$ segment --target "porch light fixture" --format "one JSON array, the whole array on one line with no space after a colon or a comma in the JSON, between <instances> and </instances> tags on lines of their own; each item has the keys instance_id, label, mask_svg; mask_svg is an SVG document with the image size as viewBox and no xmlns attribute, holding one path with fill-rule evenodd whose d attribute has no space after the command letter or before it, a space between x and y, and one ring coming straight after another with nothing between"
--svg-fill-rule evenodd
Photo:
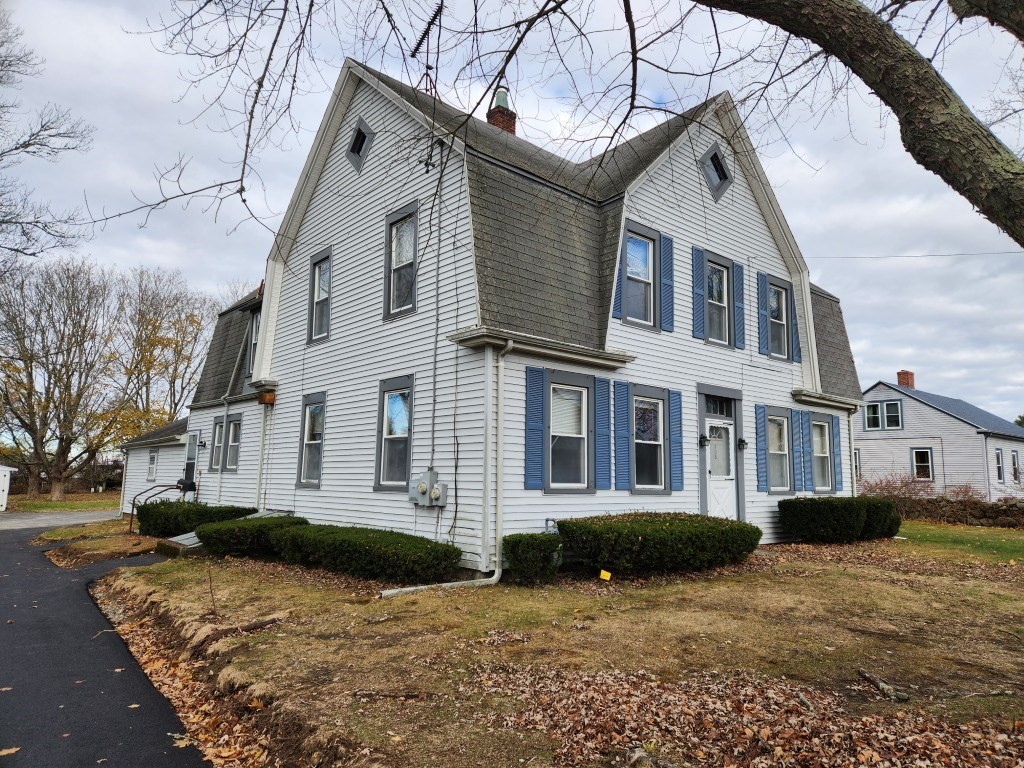
<instances>
[{"instance_id":1,"label":"porch light fixture","mask_svg":"<svg viewBox=\"0 0 1024 768\"><path fill-rule=\"evenodd\" d=\"M739 450L746 450L748 444L746 440L741 437L737 442L737 446Z\"/></svg>"},{"instance_id":2,"label":"porch light fixture","mask_svg":"<svg viewBox=\"0 0 1024 768\"><path fill-rule=\"evenodd\" d=\"M701 434L699 437L699 447L703 448L709 445L710 441L706 434Z\"/></svg>"}]
</instances>

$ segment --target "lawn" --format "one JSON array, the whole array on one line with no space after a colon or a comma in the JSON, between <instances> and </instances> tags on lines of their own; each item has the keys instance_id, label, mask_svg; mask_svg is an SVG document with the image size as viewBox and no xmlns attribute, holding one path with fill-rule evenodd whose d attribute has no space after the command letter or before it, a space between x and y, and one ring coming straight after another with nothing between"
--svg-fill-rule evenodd
<instances>
[{"instance_id":1,"label":"lawn","mask_svg":"<svg viewBox=\"0 0 1024 768\"><path fill-rule=\"evenodd\" d=\"M24 495L10 495L8 502L8 512L39 512L113 510L120 508L120 491L108 491L103 493L87 493L67 494L65 500L60 502L51 501L46 496L33 500L27 500Z\"/></svg>"},{"instance_id":2,"label":"lawn","mask_svg":"<svg viewBox=\"0 0 1024 768\"><path fill-rule=\"evenodd\" d=\"M38 536L35 542L40 545L63 544L58 547L48 550L46 554L52 562L62 567L73 568L103 560L119 559L154 552L158 539L151 537L127 533L129 520L120 518L47 531Z\"/></svg>"},{"instance_id":3,"label":"lawn","mask_svg":"<svg viewBox=\"0 0 1024 768\"><path fill-rule=\"evenodd\" d=\"M239 560L176 560L114 576L99 589L119 612L150 599L188 635L286 614L288 619L265 631L236 635L217 642L196 673L211 667L221 687L229 686L312 729L315 743L369 754L383 766L604 765L630 744L645 743L670 758L698 765L721 765L737 755L773 755L780 762L839 764L805 750L834 749L836 761L863 754L931 755L936 745L967 757L989 750L986 765L1011 765L1001 750L1024 749L1021 650L1024 633L1024 568L1014 555L1024 534L911 523L900 540L838 547L795 545L763 547L746 564L703 576L632 582L568 580L540 589L510 587L422 592L391 600L374 599L381 585L276 564ZM909 697L906 703L888 700L859 671L884 679ZM145 615L130 612L119 616L130 644Z\"/></svg>"}]
</instances>

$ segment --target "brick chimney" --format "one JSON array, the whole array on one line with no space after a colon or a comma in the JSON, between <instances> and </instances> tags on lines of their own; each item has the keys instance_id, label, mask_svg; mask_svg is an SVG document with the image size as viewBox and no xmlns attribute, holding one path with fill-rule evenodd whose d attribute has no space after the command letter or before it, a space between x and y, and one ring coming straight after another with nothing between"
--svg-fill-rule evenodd
<instances>
[{"instance_id":1,"label":"brick chimney","mask_svg":"<svg viewBox=\"0 0 1024 768\"><path fill-rule=\"evenodd\" d=\"M897 381L898 385L906 388L913 389L915 388L915 376L913 372L908 370L901 370L897 372Z\"/></svg>"},{"instance_id":2,"label":"brick chimney","mask_svg":"<svg viewBox=\"0 0 1024 768\"><path fill-rule=\"evenodd\" d=\"M486 115L488 123L512 134L516 135L516 126L517 114L510 109L507 89L502 83L496 89L492 104Z\"/></svg>"}]
</instances>

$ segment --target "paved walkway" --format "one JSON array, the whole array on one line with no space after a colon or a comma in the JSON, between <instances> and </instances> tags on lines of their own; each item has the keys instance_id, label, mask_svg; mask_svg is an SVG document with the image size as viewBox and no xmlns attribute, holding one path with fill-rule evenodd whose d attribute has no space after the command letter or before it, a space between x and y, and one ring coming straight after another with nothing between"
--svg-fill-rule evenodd
<instances>
[{"instance_id":1,"label":"paved walkway","mask_svg":"<svg viewBox=\"0 0 1024 768\"><path fill-rule=\"evenodd\" d=\"M111 519L118 517L119 509L100 511L43 512L23 513L0 513L0 531L33 528L40 528L49 529Z\"/></svg>"},{"instance_id":2,"label":"paved walkway","mask_svg":"<svg viewBox=\"0 0 1024 768\"><path fill-rule=\"evenodd\" d=\"M88 594L87 583L122 565L125 561L100 562L78 570L59 569L44 557L40 548L27 543L45 527L0 532L0 751L19 746L20 752L0 758L0 768L206 768L196 748L175 748L171 735L185 732L169 702L155 689ZM162 558L150 555L131 559L138 564L154 562ZM53 527L50 515L33 514L34 519Z\"/></svg>"}]
</instances>

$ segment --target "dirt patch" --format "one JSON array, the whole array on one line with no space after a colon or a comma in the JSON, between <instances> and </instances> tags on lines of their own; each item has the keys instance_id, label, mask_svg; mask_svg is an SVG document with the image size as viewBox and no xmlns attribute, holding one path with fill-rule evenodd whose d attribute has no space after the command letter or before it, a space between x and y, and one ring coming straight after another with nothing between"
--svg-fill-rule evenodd
<instances>
[{"instance_id":1,"label":"dirt patch","mask_svg":"<svg viewBox=\"0 0 1024 768\"><path fill-rule=\"evenodd\" d=\"M118 518L104 521L54 529L42 533L32 542L37 545L47 545L57 542L91 538L100 538L108 536L125 535L128 530L128 520Z\"/></svg>"},{"instance_id":2,"label":"dirt patch","mask_svg":"<svg viewBox=\"0 0 1024 768\"><path fill-rule=\"evenodd\" d=\"M64 568L77 568L95 562L133 557L154 552L159 539L146 536L130 536L124 535L90 539L76 540L69 544L49 550L44 554L55 564Z\"/></svg>"}]
</instances>

